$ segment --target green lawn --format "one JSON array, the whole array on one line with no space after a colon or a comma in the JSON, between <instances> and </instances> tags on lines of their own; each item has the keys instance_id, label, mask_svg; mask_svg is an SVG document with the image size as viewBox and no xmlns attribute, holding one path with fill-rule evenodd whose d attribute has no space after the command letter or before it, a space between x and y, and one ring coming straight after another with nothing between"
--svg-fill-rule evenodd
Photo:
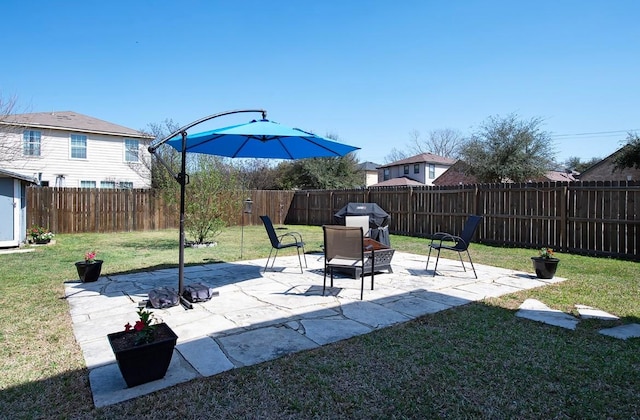
<instances>
[{"instance_id":1,"label":"green lawn","mask_svg":"<svg viewBox=\"0 0 640 420\"><path fill-rule=\"evenodd\" d=\"M40 247L30 253L0 255L0 418L186 418L432 418L640 418L640 339L624 341L603 336L597 332L602 327L640 321L640 266L635 262L559 254L561 260L557 275L569 279L560 284L509 295L423 317L418 320L295 355L193 381L123 403L99 409L93 408L87 370L73 335L63 282L77 278L73 262L80 260L86 250L97 250L106 274L177 266L177 231L137 233L57 235L55 245ZM537 298L555 309L575 314L574 304L593 306L620 316L620 322L581 321L575 332L514 317L514 312L525 298ZM535 250L491 247L475 244L470 247L474 262L532 272L530 257L535 255ZM186 264L240 260L240 227L226 229L218 239L218 247L185 250ZM270 249L263 226L244 227L243 259L266 257ZM394 249L426 255L426 239L392 236ZM304 235L308 251L319 251L323 236L320 227L288 226Z\"/></svg>"}]
</instances>

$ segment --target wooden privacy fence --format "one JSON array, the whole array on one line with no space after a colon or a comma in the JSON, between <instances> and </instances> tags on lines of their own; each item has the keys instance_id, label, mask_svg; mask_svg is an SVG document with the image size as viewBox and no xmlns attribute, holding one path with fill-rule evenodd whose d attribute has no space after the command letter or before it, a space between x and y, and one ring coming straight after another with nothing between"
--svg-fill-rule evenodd
<instances>
[{"instance_id":1,"label":"wooden privacy fence","mask_svg":"<svg viewBox=\"0 0 640 420\"><path fill-rule=\"evenodd\" d=\"M488 244L524 247L551 247L557 250L594 255L619 257L640 260L640 181L613 181L604 182L485 184L438 187L391 187L354 190L314 191L247 191L234 193L240 201L249 198L253 201L252 214L243 214L239 205L224 218L230 225L261 224L258 216L268 214L275 224L294 224L317 225L334 223L333 214L349 202L374 202L391 214L390 233L426 237L437 231L460 232L468 214L479 214L485 216L475 239ZM136 231L179 227L178 205L166 203L155 190L118 190L32 187L27 189L27 223L48 227L55 233Z\"/></svg>"},{"instance_id":2,"label":"wooden privacy fence","mask_svg":"<svg viewBox=\"0 0 640 420\"><path fill-rule=\"evenodd\" d=\"M27 189L27 226L38 225L47 227L55 233L106 232L136 231L179 228L179 210L177 202L167 204L158 191L147 189L115 190L88 188L65 188L31 187ZM252 213L243 215L241 203L237 206L238 210L231 212L224 217L225 221L232 225L247 224L260 224L259 215L268 214L276 224L283 224L293 195L293 191L245 191L234 194L242 201L249 197L253 202Z\"/></svg>"},{"instance_id":3,"label":"wooden privacy fence","mask_svg":"<svg viewBox=\"0 0 640 420\"><path fill-rule=\"evenodd\" d=\"M640 260L640 181L613 181L603 182L483 184L454 186L393 187L352 190L317 191L297 191L285 222L295 224L319 225L334 223L333 214L349 202L375 202L391 215L390 233L425 237L436 232L460 232L468 215L477 214L484 216L483 221L477 232L476 240L489 244L524 247L551 247L557 250L593 255L609 256Z\"/></svg>"}]
</instances>

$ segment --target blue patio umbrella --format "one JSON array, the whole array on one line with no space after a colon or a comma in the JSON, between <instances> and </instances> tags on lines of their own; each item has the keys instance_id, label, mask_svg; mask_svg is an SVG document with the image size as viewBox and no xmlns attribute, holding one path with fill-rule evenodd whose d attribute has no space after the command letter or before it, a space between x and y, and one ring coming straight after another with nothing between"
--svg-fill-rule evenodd
<instances>
[{"instance_id":1,"label":"blue patio umbrella","mask_svg":"<svg viewBox=\"0 0 640 420\"><path fill-rule=\"evenodd\" d=\"M316 135L297 128L291 128L266 119L260 119L241 124L190 135L186 139L186 151L236 158L262 158L285 159L299 159L317 157L333 157L342 156L359 148L336 142ZM176 137L167 142L178 151L182 151L182 137Z\"/></svg>"},{"instance_id":2,"label":"blue patio umbrella","mask_svg":"<svg viewBox=\"0 0 640 420\"><path fill-rule=\"evenodd\" d=\"M360 148L339 143L296 128L290 128L266 119L266 110L235 110L212 115L201 119L181 128L160 141L152 143L148 149L169 171L181 187L180 214L179 292L182 304L188 308L192 307L190 303L182 298L184 277L184 255L185 235L184 230L185 192L188 179L186 172L186 153L190 152L208 154L236 158L254 158L297 159L319 157L336 157L343 156ZM262 113L262 119L241 124L189 135L187 130L205 121L227 115L248 112ZM167 143L181 153L181 172L177 175L155 152L163 143Z\"/></svg>"}]
</instances>

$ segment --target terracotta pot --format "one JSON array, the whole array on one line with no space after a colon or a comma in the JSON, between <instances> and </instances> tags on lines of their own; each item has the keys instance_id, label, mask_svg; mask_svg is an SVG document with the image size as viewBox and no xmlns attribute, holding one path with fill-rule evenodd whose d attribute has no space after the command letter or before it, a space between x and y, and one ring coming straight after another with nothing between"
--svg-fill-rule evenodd
<instances>
[{"instance_id":1,"label":"terracotta pot","mask_svg":"<svg viewBox=\"0 0 640 420\"><path fill-rule=\"evenodd\" d=\"M79 278L83 282L93 282L97 281L101 273L101 271L103 260L94 260L93 264L85 261L76 262L75 265L76 266Z\"/></svg>"},{"instance_id":2,"label":"terracotta pot","mask_svg":"<svg viewBox=\"0 0 640 420\"><path fill-rule=\"evenodd\" d=\"M555 258L551 258L531 257L533 263L533 267L537 277L543 279L552 279L556 272L559 261L559 259Z\"/></svg>"},{"instance_id":3,"label":"terracotta pot","mask_svg":"<svg viewBox=\"0 0 640 420\"><path fill-rule=\"evenodd\" d=\"M138 385L163 378L167 372L178 337L166 323L157 324L155 332L155 340L148 344L134 345L136 335L135 331L111 333L107 336L117 361L121 373L128 387L132 387Z\"/></svg>"}]
</instances>

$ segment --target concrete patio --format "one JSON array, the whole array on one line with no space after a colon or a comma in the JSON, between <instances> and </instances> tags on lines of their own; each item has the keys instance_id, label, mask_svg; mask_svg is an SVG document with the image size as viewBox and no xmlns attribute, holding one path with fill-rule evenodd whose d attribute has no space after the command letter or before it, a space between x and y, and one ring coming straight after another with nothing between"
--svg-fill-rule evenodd
<instances>
[{"instance_id":1,"label":"concrete patio","mask_svg":"<svg viewBox=\"0 0 640 420\"><path fill-rule=\"evenodd\" d=\"M200 282L215 288L220 294L207 302L195 304L193 310L186 310L181 306L153 310L155 316L168 324L179 337L167 375L163 379L128 389L118 368L106 336L110 333L123 330L126 323L135 321L138 302L147 299L148 291L162 286L177 287L177 268L102 277L95 283L66 282L66 296L69 303L75 337L81 348L87 365L94 402L97 407L113 404L196 378L214 375L227 370L271 360L290 353L311 349L474 301L559 282L565 279L539 280L535 275L476 264L477 281L471 271L464 272L458 260L441 259L434 278L432 268L425 270L425 256L396 252L392 261L393 273L375 275L375 290L370 290L369 276L365 280L364 300L360 301L360 281L337 276L333 288L322 295L323 271L323 255L307 254L308 266L301 275L296 256L277 258L275 270L261 273L266 259L230 263L190 266L185 268L185 284Z\"/></svg>"}]
</instances>

